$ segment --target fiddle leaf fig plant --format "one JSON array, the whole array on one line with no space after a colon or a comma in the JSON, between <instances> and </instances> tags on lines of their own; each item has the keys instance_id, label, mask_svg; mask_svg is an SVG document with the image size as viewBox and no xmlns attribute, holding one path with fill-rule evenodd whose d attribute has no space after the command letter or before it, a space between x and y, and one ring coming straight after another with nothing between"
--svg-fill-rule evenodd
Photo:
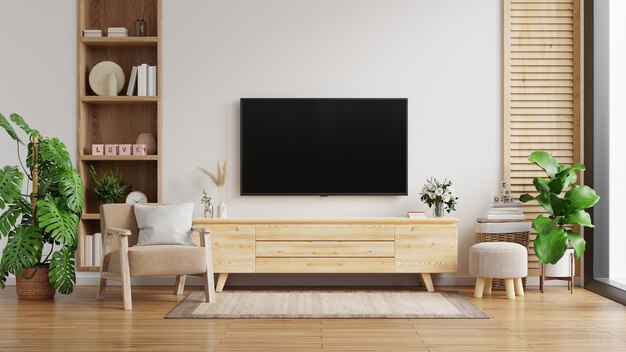
<instances>
[{"instance_id":1,"label":"fiddle leaf fig plant","mask_svg":"<svg viewBox=\"0 0 626 352\"><path fill-rule=\"evenodd\" d=\"M577 259L584 253L586 243L580 234L572 230L572 225L579 225L583 227L594 227L590 215L584 210L594 206L600 198L593 189L585 185L576 185L577 177L576 171L585 171L585 167L582 163L569 166L559 164L550 153L543 151L535 151L527 158L545 171L548 178L535 178L533 183L539 194L535 196L524 194L520 196L520 202L536 201L548 213L548 217L540 215L532 221L532 227L538 233L534 243L535 253L540 261L545 264L555 264L564 254L569 244L574 248Z\"/></svg>"},{"instance_id":2,"label":"fiddle leaf fig plant","mask_svg":"<svg viewBox=\"0 0 626 352\"><path fill-rule=\"evenodd\" d=\"M25 270L40 265L49 265L49 281L60 293L67 294L72 292L76 280L75 276L74 257L77 246L77 228L84 202L84 186L81 177L74 168L67 148L59 139L44 136L38 131L29 127L22 117L16 114L11 114L10 119L27 137L29 142L27 146L8 120L0 113L0 125L16 143L19 166L5 166L0 169L0 238L7 237L7 242L0 260L0 287L4 288L7 276L11 274L18 276ZM22 159L19 149L27 147L25 165ZM44 251L44 244L48 244L49 251Z\"/></svg>"}]
</instances>

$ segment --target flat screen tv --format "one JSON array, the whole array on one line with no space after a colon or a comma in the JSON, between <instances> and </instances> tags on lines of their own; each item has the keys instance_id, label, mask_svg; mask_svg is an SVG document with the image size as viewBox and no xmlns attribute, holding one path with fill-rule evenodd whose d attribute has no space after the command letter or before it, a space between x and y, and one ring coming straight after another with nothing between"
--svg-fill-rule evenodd
<instances>
[{"instance_id":1,"label":"flat screen tv","mask_svg":"<svg viewBox=\"0 0 626 352\"><path fill-rule=\"evenodd\" d=\"M407 98L360 99L348 98L312 99L288 98L241 98L241 195L407 195Z\"/></svg>"}]
</instances>

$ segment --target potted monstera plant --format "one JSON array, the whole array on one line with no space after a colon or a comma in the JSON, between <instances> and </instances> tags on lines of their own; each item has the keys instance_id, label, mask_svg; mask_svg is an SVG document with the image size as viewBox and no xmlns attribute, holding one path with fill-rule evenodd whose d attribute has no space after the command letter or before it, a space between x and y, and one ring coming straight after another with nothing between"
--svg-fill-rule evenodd
<instances>
[{"instance_id":1,"label":"potted monstera plant","mask_svg":"<svg viewBox=\"0 0 626 352\"><path fill-rule=\"evenodd\" d=\"M19 166L5 166L0 169L0 236L8 238L0 260L0 287L4 288L8 274L16 275L17 294L21 298L52 298L56 291L65 294L71 293L75 284L75 265L74 257L77 246L77 228L83 206L84 186L80 176L74 168L67 148L59 139L44 136L38 131L29 127L22 117L16 114L11 114L10 119L23 133L18 133L4 116L0 113L0 125L16 143ZM22 154L19 150L26 148L26 153ZM19 136L23 134L27 135L25 139Z\"/></svg>"},{"instance_id":2,"label":"potted monstera plant","mask_svg":"<svg viewBox=\"0 0 626 352\"><path fill-rule=\"evenodd\" d=\"M593 227L590 215L584 210L594 206L600 198L593 189L585 185L576 185L577 176L576 171L585 171L585 166L581 164L570 166L559 164L552 155L544 151L535 151L527 158L544 170L548 177L544 178L539 177L534 179L533 183L539 194L535 196L524 194L519 197L521 202L535 201L547 212L549 216L539 215L533 220L532 225L537 234L534 244L535 253L540 261L545 264L555 264L563 257L570 244L573 248L578 259L584 252L586 243L582 236L573 229L574 224L584 227Z\"/></svg>"}]
</instances>

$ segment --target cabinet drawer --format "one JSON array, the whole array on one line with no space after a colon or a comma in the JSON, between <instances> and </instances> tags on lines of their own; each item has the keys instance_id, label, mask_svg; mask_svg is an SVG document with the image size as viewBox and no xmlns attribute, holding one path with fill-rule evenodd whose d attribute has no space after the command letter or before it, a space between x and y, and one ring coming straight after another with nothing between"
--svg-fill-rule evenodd
<instances>
[{"instance_id":1,"label":"cabinet drawer","mask_svg":"<svg viewBox=\"0 0 626 352\"><path fill-rule=\"evenodd\" d=\"M394 258L256 258L256 272L259 273L394 273Z\"/></svg>"},{"instance_id":2,"label":"cabinet drawer","mask_svg":"<svg viewBox=\"0 0 626 352\"><path fill-rule=\"evenodd\" d=\"M397 225L395 228L395 270L399 273L408 273L457 272L457 254L458 250L457 237L457 224L419 224L417 225Z\"/></svg>"},{"instance_id":3,"label":"cabinet drawer","mask_svg":"<svg viewBox=\"0 0 626 352\"><path fill-rule=\"evenodd\" d=\"M333 241L268 241L260 241L256 243L256 256L259 257L394 257L394 242L369 242L365 241L357 242Z\"/></svg>"},{"instance_id":4,"label":"cabinet drawer","mask_svg":"<svg viewBox=\"0 0 626 352\"><path fill-rule=\"evenodd\" d=\"M201 225L210 229L213 252L214 273L251 273L255 272L255 229L254 225Z\"/></svg>"},{"instance_id":5,"label":"cabinet drawer","mask_svg":"<svg viewBox=\"0 0 626 352\"><path fill-rule=\"evenodd\" d=\"M291 240L296 241L367 241L392 241L394 238L394 225L383 225L369 224L365 225L353 224L282 224L278 225L256 225L256 240L287 241Z\"/></svg>"}]
</instances>

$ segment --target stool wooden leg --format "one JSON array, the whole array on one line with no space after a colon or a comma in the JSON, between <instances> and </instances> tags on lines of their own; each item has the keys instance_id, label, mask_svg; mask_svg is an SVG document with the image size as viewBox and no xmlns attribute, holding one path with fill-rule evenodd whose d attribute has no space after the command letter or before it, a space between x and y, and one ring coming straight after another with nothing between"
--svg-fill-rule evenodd
<instances>
[{"instance_id":1,"label":"stool wooden leg","mask_svg":"<svg viewBox=\"0 0 626 352\"><path fill-rule=\"evenodd\" d=\"M524 296L524 291L521 278L516 278L514 283L515 289L515 294L518 296Z\"/></svg>"},{"instance_id":2,"label":"stool wooden leg","mask_svg":"<svg viewBox=\"0 0 626 352\"><path fill-rule=\"evenodd\" d=\"M487 294L491 294L492 292L492 287L493 279L491 278L486 278L485 282L484 293Z\"/></svg>"},{"instance_id":3,"label":"stool wooden leg","mask_svg":"<svg viewBox=\"0 0 626 352\"><path fill-rule=\"evenodd\" d=\"M486 279L484 278L477 278L476 281L474 295L475 298L482 298Z\"/></svg>"},{"instance_id":4,"label":"stool wooden leg","mask_svg":"<svg viewBox=\"0 0 626 352\"><path fill-rule=\"evenodd\" d=\"M505 279L505 286L507 298L511 300L515 300L515 296L514 281L513 279Z\"/></svg>"}]
</instances>

